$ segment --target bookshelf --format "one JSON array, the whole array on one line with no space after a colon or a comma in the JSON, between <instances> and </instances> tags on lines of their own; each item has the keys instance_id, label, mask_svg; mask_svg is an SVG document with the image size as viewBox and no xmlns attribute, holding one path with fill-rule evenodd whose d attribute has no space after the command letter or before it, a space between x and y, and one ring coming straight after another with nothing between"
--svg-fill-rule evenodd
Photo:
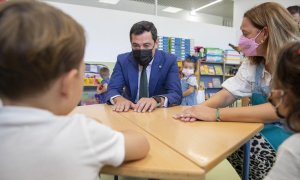
<instances>
[{"instance_id":1,"label":"bookshelf","mask_svg":"<svg viewBox=\"0 0 300 180\"><path fill-rule=\"evenodd\" d=\"M232 50L227 50L223 51L222 49L216 48L204 48L204 57L199 55L199 59L197 65L197 69L195 74L199 83L199 88L205 91L205 99L208 99L216 93L222 89L222 84L225 80L234 76L237 72L240 65L241 59L242 59L240 55ZM178 60L177 63L180 71L182 69L182 61Z\"/></svg>"},{"instance_id":2,"label":"bookshelf","mask_svg":"<svg viewBox=\"0 0 300 180\"><path fill-rule=\"evenodd\" d=\"M229 78L234 76L237 72L240 65L241 64L226 64L225 62L224 67L224 80L225 80Z\"/></svg>"},{"instance_id":3,"label":"bookshelf","mask_svg":"<svg viewBox=\"0 0 300 180\"><path fill-rule=\"evenodd\" d=\"M200 62L200 87L204 88L205 92L205 99L207 99L212 96L216 93L222 89L221 85L223 81L224 77L223 79L224 74L223 71L224 67L224 63L222 62L209 62L202 60Z\"/></svg>"},{"instance_id":4,"label":"bookshelf","mask_svg":"<svg viewBox=\"0 0 300 180\"><path fill-rule=\"evenodd\" d=\"M208 62L203 60L199 61L202 63L200 64L220 64L221 65L225 63L221 62Z\"/></svg>"},{"instance_id":5,"label":"bookshelf","mask_svg":"<svg viewBox=\"0 0 300 180\"><path fill-rule=\"evenodd\" d=\"M236 74L238 69L240 65L240 60L242 59L240 54L234 50L230 49L224 50L217 48L204 48L204 56L205 57L200 60L200 68L199 66L200 72L199 80L200 82L200 87L205 90L205 98L207 99L209 98L222 89L222 83L227 79L232 77Z\"/></svg>"},{"instance_id":6,"label":"bookshelf","mask_svg":"<svg viewBox=\"0 0 300 180\"><path fill-rule=\"evenodd\" d=\"M186 56L191 54L193 50L194 42L194 40L192 39L188 39L176 37L158 36L158 49L163 51L168 52L175 55L178 61L179 60L184 60Z\"/></svg>"},{"instance_id":7,"label":"bookshelf","mask_svg":"<svg viewBox=\"0 0 300 180\"><path fill-rule=\"evenodd\" d=\"M216 77L220 76L224 76L222 75L220 75L210 74L200 74L203 76L218 76Z\"/></svg>"},{"instance_id":8,"label":"bookshelf","mask_svg":"<svg viewBox=\"0 0 300 180\"><path fill-rule=\"evenodd\" d=\"M209 98L222 89L221 84L227 79L233 77L236 73L240 65L241 64L226 64L226 62L209 62L201 60L200 63L200 85L205 91L205 98L207 99Z\"/></svg>"}]
</instances>

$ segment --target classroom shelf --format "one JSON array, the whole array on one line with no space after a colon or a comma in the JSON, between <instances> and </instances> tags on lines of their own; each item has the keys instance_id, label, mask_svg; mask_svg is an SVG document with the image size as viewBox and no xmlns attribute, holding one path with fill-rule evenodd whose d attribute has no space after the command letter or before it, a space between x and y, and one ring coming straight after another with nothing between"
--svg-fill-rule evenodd
<instances>
[{"instance_id":1,"label":"classroom shelf","mask_svg":"<svg viewBox=\"0 0 300 180\"><path fill-rule=\"evenodd\" d=\"M84 85L84 87L97 87L99 85Z\"/></svg>"},{"instance_id":2,"label":"classroom shelf","mask_svg":"<svg viewBox=\"0 0 300 180\"><path fill-rule=\"evenodd\" d=\"M225 63L225 65L230 66L240 66L240 64L235 64L229 63Z\"/></svg>"},{"instance_id":3,"label":"classroom shelf","mask_svg":"<svg viewBox=\"0 0 300 180\"><path fill-rule=\"evenodd\" d=\"M200 74L200 76L222 76L224 75L219 75L213 74L215 75L207 74Z\"/></svg>"},{"instance_id":4,"label":"classroom shelf","mask_svg":"<svg viewBox=\"0 0 300 180\"><path fill-rule=\"evenodd\" d=\"M204 85L206 99L210 97L222 89L222 87L208 87L208 84L218 82L216 83L221 85L226 79L227 79L234 76L235 75L227 74L231 72L231 69L235 69L239 67L241 65L237 64L227 64L224 62L214 62L200 61L200 66L206 66L206 68L204 67L205 73L204 71L205 74L200 74L200 84L203 88ZM209 70L211 70L213 66L213 68L216 73L216 66L221 66L222 72L224 74L217 74L219 75L213 74L206 74L208 72L207 68L207 66ZM201 72L201 68L200 67L200 72L204 73L203 72L203 68L202 71ZM220 72L220 71L221 70L217 71Z\"/></svg>"},{"instance_id":5,"label":"classroom shelf","mask_svg":"<svg viewBox=\"0 0 300 180\"><path fill-rule=\"evenodd\" d=\"M212 62L204 61L200 61L201 65L202 63L205 64L216 64L223 65L225 63L223 62Z\"/></svg>"},{"instance_id":6,"label":"classroom shelf","mask_svg":"<svg viewBox=\"0 0 300 180\"><path fill-rule=\"evenodd\" d=\"M207 89L222 89L222 87L206 87L208 88L204 88Z\"/></svg>"}]
</instances>

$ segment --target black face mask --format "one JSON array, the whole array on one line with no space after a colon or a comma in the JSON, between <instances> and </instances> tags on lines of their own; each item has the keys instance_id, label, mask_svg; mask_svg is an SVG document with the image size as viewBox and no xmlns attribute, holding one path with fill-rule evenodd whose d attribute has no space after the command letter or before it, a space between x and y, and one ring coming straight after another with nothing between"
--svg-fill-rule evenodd
<instances>
[{"instance_id":1,"label":"black face mask","mask_svg":"<svg viewBox=\"0 0 300 180\"><path fill-rule=\"evenodd\" d=\"M152 50L153 49L145 49L141 50L132 50L133 56L136 61L142 66L148 66L152 59L153 59Z\"/></svg>"}]
</instances>

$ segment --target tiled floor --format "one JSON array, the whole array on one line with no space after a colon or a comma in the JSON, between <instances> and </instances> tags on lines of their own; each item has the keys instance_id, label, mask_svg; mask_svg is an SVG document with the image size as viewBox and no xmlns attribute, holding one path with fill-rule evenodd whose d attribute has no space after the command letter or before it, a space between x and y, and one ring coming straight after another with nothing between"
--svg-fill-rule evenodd
<instances>
[{"instance_id":1,"label":"tiled floor","mask_svg":"<svg viewBox=\"0 0 300 180\"><path fill-rule=\"evenodd\" d=\"M222 162L217 166L206 174L206 180L240 180L240 178L237 174L233 168L227 160L226 160ZM119 180L147 180L142 178L123 177L119 177ZM102 175L101 178L101 180L113 180L113 176L106 175Z\"/></svg>"}]
</instances>

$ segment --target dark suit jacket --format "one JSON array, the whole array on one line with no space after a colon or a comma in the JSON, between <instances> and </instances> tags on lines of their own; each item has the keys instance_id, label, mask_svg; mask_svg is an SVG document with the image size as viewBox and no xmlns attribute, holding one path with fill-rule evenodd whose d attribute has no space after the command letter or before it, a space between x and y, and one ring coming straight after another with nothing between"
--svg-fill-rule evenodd
<instances>
[{"instance_id":1,"label":"dark suit jacket","mask_svg":"<svg viewBox=\"0 0 300 180\"><path fill-rule=\"evenodd\" d=\"M164 96L168 98L168 106L173 105L177 105L181 104L182 98L182 94L180 81L177 64L176 57L173 55L160 50L156 50L155 53L151 68L149 83L149 95L150 97L158 95ZM118 55L116 64L113 71L108 87L106 99L107 102L110 103L110 98L117 95L121 95L134 103L136 99L138 91L138 76L139 68L138 64L134 59L132 52L131 52Z\"/></svg>"}]
</instances>

